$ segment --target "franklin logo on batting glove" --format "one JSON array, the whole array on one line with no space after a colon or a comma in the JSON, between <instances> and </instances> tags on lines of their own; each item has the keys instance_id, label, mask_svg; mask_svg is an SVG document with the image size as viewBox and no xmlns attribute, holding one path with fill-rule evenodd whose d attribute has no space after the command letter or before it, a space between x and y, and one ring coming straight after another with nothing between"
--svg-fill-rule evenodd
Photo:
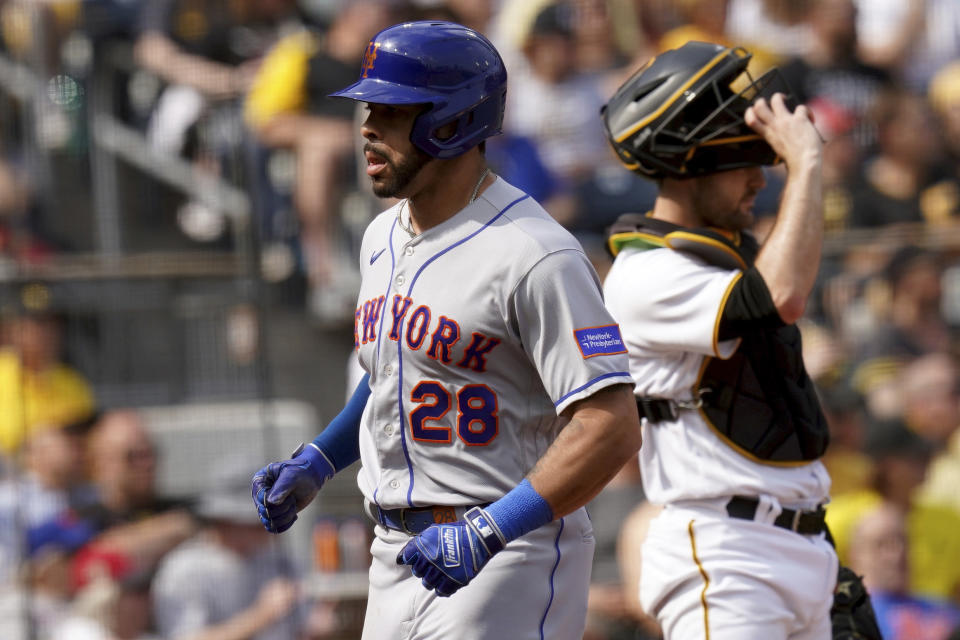
<instances>
[{"instance_id":1,"label":"franklin logo on batting glove","mask_svg":"<svg viewBox=\"0 0 960 640\"><path fill-rule=\"evenodd\" d=\"M443 529L443 555L444 565L449 568L455 567L459 567L461 563L459 549L459 531L451 526Z\"/></svg>"},{"instance_id":2,"label":"franklin logo on batting glove","mask_svg":"<svg viewBox=\"0 0 960 640\"><path fill-rule=\"evenodd\" d=\"M492 556L504 548L506 541L493 519L479 507L475 507L466 512L463 520L448 524L434 524L409 541L397 556L397 563L410 565L414 575L420 578L424 586L442 597L450 596L473 579Z\"/></svg>"}]
</instances>

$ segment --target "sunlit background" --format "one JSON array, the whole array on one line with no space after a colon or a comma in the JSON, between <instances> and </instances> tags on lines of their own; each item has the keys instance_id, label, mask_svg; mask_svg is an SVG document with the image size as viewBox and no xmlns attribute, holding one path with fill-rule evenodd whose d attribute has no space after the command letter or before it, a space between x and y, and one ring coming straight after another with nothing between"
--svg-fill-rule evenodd
<instances>
[{"instance_id":1,"label":"sunlit background","mask_svg":"<svg viewBox=\"0 0 960 640\"><path fill-rule=\"evenodd\" d=\"M325 97L356 79L366 43L381 27L411 19L453 19L487 34L502 52L510 77L504 134L487 142L492 170L531 194L578 237L602 276L610 262L602 246L605 229L619 214L650 210L656 187L620 167L603 134L598 110L621 82L656 53L695 39L748 48L753 76L778 65L798 100L811 106L823 139L826 239L819 280L802 323L806 363L830 420L833 441L825 460L835 483L828 517L842 560L865 577L890 640L960 638L960 394L957 353L960 324L960 1L948 0L459 0L419 2L327 0L0 0L0 640L132 640L202 637L298 640L360 637L371 525L363 514L353 467L336 476L287 535L263 533L248 493L252 472L312 438L340 408L359 377L352 351L360 240L367 221L392 203L376 199L365 184L354 103ZM639 545L651 512L632 464L589 506L598 538L587 634L589 640L656 639L659 631L636 603ZM772 167L756 207L756 234L762 239L774 223L784 169Z\"/></svg>"}]
</instances>

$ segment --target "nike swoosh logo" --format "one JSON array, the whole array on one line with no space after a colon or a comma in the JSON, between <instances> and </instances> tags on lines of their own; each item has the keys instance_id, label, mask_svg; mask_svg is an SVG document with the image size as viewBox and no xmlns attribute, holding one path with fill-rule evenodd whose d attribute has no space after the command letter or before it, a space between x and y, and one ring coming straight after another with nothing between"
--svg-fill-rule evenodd
<instances>
[{"instance_id":1,"label":"nike swoosh logo","mask_svg":"<svg viewBox=\"0 0 960 640\"><path fill-rule=\"evenodd\" d=\"M376 260L380 257L380 255L384 253L385 249L385 248L371 255L369 263L373 265Z\"/></svg>"}]
</instances>

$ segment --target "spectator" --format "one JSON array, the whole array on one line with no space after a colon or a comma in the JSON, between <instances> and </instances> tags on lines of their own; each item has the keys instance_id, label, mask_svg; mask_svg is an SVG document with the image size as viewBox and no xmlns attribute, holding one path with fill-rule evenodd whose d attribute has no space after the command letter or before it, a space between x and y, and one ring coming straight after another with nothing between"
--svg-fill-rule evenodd
<instances>
[{"instance_id":1,"label":"spectator","mask_svg":"<svg viewBox=\"0 0 960 640\"><path fill-rule=\"evenodd\" d=\"M188 87L198 92L200 101L237 98L246 93L261 58L276 41L283 21L295 17L292 0L273 0L229 2L221 0L202 0L198 2L183 0L145 0L140 17L140 32L135 51L136 60L145 68L157 74L171 87ZM163 121L165 116L161 113L158 120ZM186 100L178 106L185 107Z\"/></svg>"},{"instance_id":2,"label":"spectator","mask_svg":"<svg viewBox=\"0 0 960 640\"><path fill-rule=\"evenodd\" d=\"M853 0L813 0L805 20L809 25L811 43L804 55L791 58L781 67L783 74L799 103L810 104L814 108L824 100L834 109L840 109L855 125L854 138L860 149L867 149L872 142L872 132L867 119L881 89L891 86L891 79L884 70L864 63L859 57L857 48L856 7Z\"/></svg>"},{"instance_id":3,"label":"spectator","mask_svg":"<svg viewBox=\"0 0 960 640\"><path fill-rule=\"evenodd\" d=\"M879 321L859 347L852 366L852 386L866 398L868 411L883 416L897 415L902 409L897 401L900 396L891 385L903 366L912 359L928 353L951 350L951 332L940 311L942 297L940 256L936 253L908 245L895 251L883 269L881 282L888 288L885 296L875 296L878 301L872 312Z\"/></svg>"},{"instance_id":4,"label":"spectator","mask_svg":"<svg viewBox=\"0 0 960 640\"><path fill-rule=\"evenodd\" d=\"M255 510L250 508L250 494L246 478L250 473L238 463L235 470L243 475L234 483L228 470L214 480L212 490L204 494L197 506L197 512L205 524L199 533L172 551L161 563L154 582L154 611L158 628L163 638L201 640L287 640L298 637L302 619L296 606L299 596L290 562L277 553L277 547L270 544L270 534L263 529Z\"/></svg>"},{"instance_id":5,"label":"spectator","mask_svg":"<svg viewBox=\"0 0 960 640\"><path fill-rule=\"evenodd\" d=\"M28 529L26 537L26 560L21 569L18 583L0 584L0 636L6 640L46 639L58 625L70 615L77 587L72 576L72 566L80 549L91 540L95 532L88 524L69 514Z\"/></svg>"},{"instance_id":6,"label":"spectator","mask_svg":"<svg viewBox=\"0 0 960 640\"><path fill-rule=\"evenodd\" d=\"M853 546L853 532L866 513L885 502L904 512L910 544L908 552L909 570L908 594L945 600L955 597L960 581L960 538L955 534L960 528L960 513L950 508L917 500L917 488L923 483L931 453L931 447L925 440L908 429L902 421L892 420L870 425L865 448L875 464L871 489L835 497L827 510L827 522L834 537L841 563L848 565Z\"/></svg>"},{"instance_id":7,"label":"spectator","mask_svg":"<svg viewBox=\"0 0 960 640\"><path fill-rule=\"evenodd\" d=\"M663 507L646 501L641 501L630 513L622 523L617 542L617 555L620 574L622 578L623 596L630 617L635 621L638 628L634 640L654 640L662 638L662 633L655 618L643 610L639 603L640 574L642 570L642 546L646 538L651 520L661 513Z\"/></svg>"},{"instance_id":8,"label":"spectator","mask_svg":"<svg viewBox=\"0 0 960 640\"><path fill-rule=\"evenodd\" d=\"M942 504L960 511L960 453L960 397L958 393L958 372L956 359L951 355L944 353L936 353L917 359L905 368L902 378L902 386L905 397L904 414L907 424L934 444L935 450L926 481L921 489L922 499L932 503Z\"/></svg>"},{"instance_id":9,"label":"spectator","mask_svg":"<svg viewBox=\"0 0 960 640\"><path fill-rule=\"evenodd\" d=\"M710 42L729 47L744 44L740 42L732 42L727 35L728 0L682 0L676 4L683 23L663 34L659 41L659 52L678 48L690 41ZM776 58L762 48L751 43L750 51L753 55L748 67L749 72L755 77L775 64Z\"/></svg>"},{"instance_id":10,"label":"spectator","mask_svg":"<svg viewBox=\"0 0 960 640\"><path fill-rule=\"evenodd\" d=\"M151 574L147 572L129 572L116 578L101 579L89 585L76 596L74 610L56 625L49 636L50 640L159 640L159 636L152 633L151 588Z\"/></svg>"},{"instance_id":11,"label":"spectator","mask_svg":"<svg viewBox=\"0 0 960 640\"><path fill-rule=\"evenodd\" d=\"M960 60L944 67L931 81L929 87L929 100L937 116L947 153L949 163L954 167L956 176L960 177ZM944 205L951 210L960 209L957 203L960 198L960 190L948 189L941 190L938 196L948 204Z\"/></svg>"},{"instance_id":12,"label":"spectator","mask_svg":"<svg viewBox=\"0 0 960 640\"><path fill-rule=\"evenodd\" d=\"M869 326L860 325L872 319L864 294L864 286L887 261L889 249L881 243L878 233L877 244L844 245L842 249L827 253L822 257L816 293L807 309L807 315L833 333L840 350L844 352L860 345L847 338L867 335ZM835 103L828 97L819 97L809 105L814 115L817 128L824 140L822 177L824 221L825 234L835 237L847 229L851 217L853 184L859 172L864 152L861 144L857 142L858 122L854 113ZM842 359L847 360L850 354L842 353ZM896 230L890 229L886 234L893 234Z\"/></svg>"},{"instance_id":13,"label":"spectator","mask_svg":"<svg viewBox=\"0 0 960 640\"><path fill-rule=\"evenodd\" d=\"M83 482L83 452L80 436L65 429L38 429L27 438L21 453L22 469L11 473L0 485L0 581L13 576L21 547L18 531L44 525L67 514L69 510L83 505L91 499L88 488Z\"/></svg>"},{"instance_id":14,"label":"spectator","mask_svg":"<svg viewBox=\"0 0 960 640\"><path fill-rule=\"evenodd\" d=\"M94 411L95 402L93 390L83 375L62 360L61 351L62 327L59 319L52 313L40 310L26 312L0 321L0 454L12 455L32 431L51 426L59 427L89 417ZM39 295L48 295L45 289L31 289Z\"/></svg>"},{"instance_id":15,"label":"spectator","mask_svg":"<svg viewBox=\"0 0 960 640\"><path fill-rule=\"evenodd\" d=\"M960 493L958 489L960 485L960 431L954 431L953 435L947 444L946 449L938 453L931 462L927 479L921 490L921 499L926 502L947 506L960 513Z\"/></svg>"},{"instance_id":16,"label":"spectator","mask_svg":"<svg viewBox=\"0 0 960 640\"><path fill-rule=\"evenodd\" d=\"M146 0L84 0L83 13L83 31L95 41L113 38L132 41L135 36L136 26L140 8Z\"/></svg>"},{"instance_id":17,"label":"spectator","mask_svg":"<svg viewBox=\"0 0 960 640\"><path fill-rule=\"evenodd\" d=\"M824 148L823 177L825 232L829 234L844 230L848 224L852 207L851 183L857 175L865 152L862 140L872 139L872 134L863 133L862 121L858 120L856 113L834 102L834 98L826 94L813 98L809 105L814 115L817 127L825 141Z\"/></svg>"},{"instance_id":18,"label":"spectator","mask_svg":"<svg viewBox=\"0 0 960 640\"><path fill-rule=\"evenodd\" d=\"M12 164L4 160L0 160L0 267L5 262L10 263L31 261L39 245L30 232L28 215L31 201L31 187L27 178Z\"/></svg>"},{"instance_id":19,"label":"spectator","mask_svg":"<svg viewBox=\"0 0 960 640\"><path fill-rule=\"evenodd\" d=\"M945 640L949 634L960 622L960 606L942 599L920 597L909 594L909 555L910 544L907 532L907 522L903 511L894 504L882 503L863 515L855 527L851 536L849 566L855 573L861 574L868 590L882 636L886 640Z\"/></svg>"},{"instance_id":20,"label":"spectator","mask_svg":"<svg viewBox=\"0 0 960 640\"><path fill-rule=\"evenodd\" d=\"M821 390L820 397L830 431L830 444L822 460L830 473L831 481L831 495L835 497L868 489L873 471L872 460L862 451L866 434L866 420L865 409L861 396L841 382L837 382L831 387Z\"/></svg>"},{"instance_id":21,"label":"spectator","mask_svg":"<svg viewBox=\"0 0 960 640\"><path fill-rule=\"evenodd\" d=\"M609 260L602 248L602 235L606 226L626 210L634 211L652 202L652 192L647 186L624 176L606 145L597 114L603 103L603 94L612 74L595 71L583 72L578 69L578 38L587 37L575 25L578 10L589 10L573 2L546 2L532 20L523 41L521 60L510 71L512 78L503 139L491 138L491 164L507 170L506 176L519 184L526 184L530 191L558 221L576 234L594 265L602 273ZM501 160L505 154L511 154L507 162ZM541 160L544 171L540 171L537 159Z\"/></svg>"},{"instance_id":22,"label":"spectator","mask_svg":"<svg viewBox=\"0 0 960 640\"><path fill-rule=\"evenodd\" d=\"M779 60L805 55L811 43L809 25L806 20L810 5L810 0L729 0L726 24L728 37L733 41L743 43L749 51L755 46L769 52Z\"/></svg>"},{"instance_id":23,"label":"spectator","mask_svg":"<svg viewBox=\"0 0 960 640\"><path fill-rule=\"evenodd\" d=\"M324 37L304 29L281 40L269 53L255 78L245 106L245 116L258 141L269 149L291 149L295 155L297 168L293 198L299 221L299 246L310 292L310 310L321 320L342 320L352 315L356 292L357 269L336 258L341 252L335 234L341 202L353 177L357 141L353 122L355 111L353 104L328 98L329 94L354 80L367 44L377 32L391 23L390 14L374 1L349 2L335 15Z\"/></svg>"},{"instance_id":24,"label":"spectator","mask_svg":"<svg viewBox=\"0 0 960 640\"><path fill-rule=\"evenodd\" d=\"M623 70L636 68L630 62L641 56L648 56L654 54L639 23L636 10L627 3L616 0L574 0L572 5L575 13L573 24L577 53L576 67L583 73L600 73L617 72L618 77ZM617 82L609 87L609 91L615 90Z\"/></svg>"},{"instance_id":25,"label":"spectator","mask_svg":"<svg viewBox=\"0 0 960 640\"><path fill-rule=\"evenodd\" d=\"M558 193L560 185L556 176L548 169L539 152L536 143L527 137L506 132L498 136L488 139L486 155L492 170L539 202L549 202L554 195Z\"/></svg>"},{"instance_id":26,"label":"spectator","mask_svg":"<svg viewBox=\"0 0 960 640\"><path fill-rule=\"evenodd\" d=\"M923 91L932 76L946 64L960 57L960 5L953 0L858 0L858 30L862 35L860 46L864 59L877 66L884 67L895 73L901 85L912 91Z\"/></svg>"},{"instance_id":27,"label":"spectator","mask_svg":"<svg viewBox=\"0 0 960 640\"><path fill-rule=\"evenodd\" d=\"M928 441L936 452L943 450L960 425L960 397L958 393L959 373L957 359L949 353L938 351L918 357L905 366L899 378L899 389L903 397L902 406L903 419L910 429Z\"/></svg>"},{"instance_id":28,"label":"spectator","mask_svg":"<svg viewBox=\"0 0 960 640\"><path fill-rule=\"evenodd\" d=\"M238 99L247 92L262 58L278 40L284 29L297 27L300 23L294 0L146 0L142 7L134 53L136 61L145 69L159 77L165 84L154 107L147 126L147 137L155 150L172 155L182 155L192 160L195 170L210 175L233 175L240 170L233 155L243 139ZM198 200L190 200L179 209L177 216L181 229L192 239L206 241L217 239L224 229L224 213Z\"/></svg>"},{"instance_id":29,"label":"spectator","mask_svg":"<svg viewBox=\"0 0 960 640\"><path fill-rule=\"evenodd\" d=\"M58 47L62 42L65 35L76 23L80 14L80 2L76 0L6 0L0 12L0 30L6 50L19 60L52 75L59 62Z\"/></svg>"},{"instance_id":30,"label":"spectator","mask_svg":"<svg viewBox=\"0 0 960 640\"><path fill-rule=\"evenodd\" d=\"M587 628L583 640L618 640L635 639L637 631L637 622L631 612L631 605L627 603L618 558L618 540L623 523L644 498L640 484L639 461L635 456L627 463L601 492L587 507L593 524L596 543L588 600Z\"/></svg>"},{"instance_id":31,"label":"spectator","mask_svg":"<svg viewBox=\"0 0 960 640\"><path fill-rule=\"evenodd\" d=\"M113 553L131 563L135 570L148 570L154 567L163 555L196 531L194 518L182 502L158 496L155 488L157 453L151 438L139 415L131 410L114 410L104 414L89 434L88 451L89 475L98 497L95 502L79 511L80 515L94 525L99 534L96 542L98 549Z\"/></svg>"},{"instance_id":32,"label":"spectator","mask_svg":"<svg viewBox=\"0 0 960 640\"><path fill-rule=\"evenodd\" d=\"M950 220L960 213L956 208L945 207L942 200L931 196L944 189L957 188L957 179L943 168L941 162L943 149L937 131L935 119L925 100L920 96L899 89L879 94L871 116L876 129L877 152L865 162L862 174L854 185L849 226L859 228L908 223L923 223L939 224Z\"/></svg>"},{"instance_id":33,"label":"spectator","mask_svg":"<svg viewBox=\"0 0 960 640\"><path fill-rule=\"evenodd\" d=\"M455 15L443 19L453 21L466 26L486 35L490 32L491 23L496 12L496 5L502 4L493 0L444 0L438 4ZM419 3L422 5L426 4L427 8L431 8L429 3Z\"/></svg>"},{"instance_id":34,"label":"spectator","mask_svg":"<svg viewBox=\"0 0 960 640\"><path fill-rule=\"evenodd\" d=\"M597 166L610 162L612 156L607 149L598 113L604 103L600 75L578 73L575 65L576 53L572 22L574 9L567 1L547 4L537 15L525 39L523 54L530 71L521 78L511 82L504 126L509 133L527 137L535 143L540 157L560 185L561 193L570 190L578 182L589 176ZM549 212L563 224L572 224L575 213L569 202L561 206L559 202L549 201L544 204Z\"/></svg>"}]
</instances>

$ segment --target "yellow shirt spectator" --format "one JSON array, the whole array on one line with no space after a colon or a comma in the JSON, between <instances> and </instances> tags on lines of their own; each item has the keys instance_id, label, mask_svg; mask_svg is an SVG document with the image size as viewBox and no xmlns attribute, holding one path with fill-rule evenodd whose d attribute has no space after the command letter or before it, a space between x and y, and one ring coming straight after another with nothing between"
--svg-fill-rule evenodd
<instances>
[{"instance_id":1,"label":"yellow shirt spectator","mask_svg":"<svg viewBox=\"0 0 960 640\"><path fill-rule=\"evenodd\" d=\"M960 512L946 506L924 503L914 503L907 515L907 530L909 541L908 556L911 594L946 599L953 597L960 585ZM835 540L840 561L844 564L849 556L850 538L859 519L878 506L883 500L878 493L871 491L861 491L837 497L827 507L827 523Z\"/></svg>"},{"instance_id":2,"label":"yellow shirt spectator","mask_svg":"<svg viewBox=\"0 0 960 640\"><path fill-rule=\"evenodd\" d=\"M60 426L89 417L94 412L94 397L91 387L78 372L63 364L54 364L40 372L31 372L23 368L19 358L13 350L0 350L0 452L11 454L15 452L28 434L36 429L52 425Z\"/></svg>"},{"instance_id":3,"label":"yellow shirt spectator","mask_svg":"<svg viewBox=\"0 0 960 640\"><path fill-rule=\"evenodd\" d=\"M660 52L681 47L688 42L693 41L709 42L728 47L742 46L751 53L752 57L748 65L748 71L755 79L779 62L776 57L763 49L746 43L733 43L725 37L710 33L695 25L686 24L672 29L663 34L658 44Z\"/></svg>"},{"instance_id":4,"label":"yellow shirt spectator","mask_svg":"<svg viewBox=\"0 0 960 640\"><path fill-rule=\"evenodd\" d=\"M948 443L948 447L937 455L932 461L927 474L926 481L920 490L922 499L927 502L952 507L960 512L960 429L953 434Z\"/></svg>"},{"instance_id":5,"label":"yellow shirt spectator","mask_svg":"<svg viewBox=\"0 0 960 640\"><path fill-rule=\"evenodd\" d=\"M318 49L316 39L308 32L304 31L289 35L276 44L264 60L247 97L245 105L245 119L248 125L257 128L263 125L278 114L288 112L300 112L305 108L307 100L306 80L308 72L309 61Z\"/></svg>"}]
</instances>

